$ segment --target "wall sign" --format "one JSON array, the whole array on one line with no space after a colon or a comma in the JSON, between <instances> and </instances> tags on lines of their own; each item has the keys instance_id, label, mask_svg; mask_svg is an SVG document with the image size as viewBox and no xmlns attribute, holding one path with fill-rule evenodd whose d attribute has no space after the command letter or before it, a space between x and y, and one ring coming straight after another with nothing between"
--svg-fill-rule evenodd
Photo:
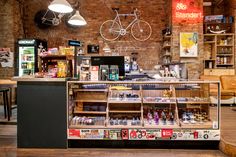
<instances>
[{"instance_id":1,"label":"wall sign","mask_svg":"<svg viewBox=\"0 0 236 157\"><path fill-rule=\"evenodd\" d=\"M99 45L87 45L88 54L89 53L99 53Z\"/></svg>"},{"instance_id":2,"label":"wall sign","mask_svg":"<svg viewBox=\"0 0 236 157\"><path fill-rule=\"evenodd\" d=\"M13 67L14 59L13 51L12 53L10 50L10 48L0 48L0 63L2 67Z\"/></svg>"},{"instance_id":3,"label":"wall sign","mask_svg":"<svg viewBox=\"0 0 236 157\"><path fill-rule=\"evenodd\" d=\"M198 33L194 32L183 32L185 33L180 33L180 57L197 57L198 55Z\"/></svg>"},{"instance_id":4,"label":"wall sign","mask_svg":"<svg viewBox=\"0 0 236 157\"><path fill-rule=\"evenodd\" d=\"M172 0L172 8L173 18L173 22L178 23L180 23L184 21L188 23L199 23L203 22L203 8L202 3L198 0Z\"/></svg>"},{"instance_id":5,"label":"wall sign","mask_svg":"<svg viewBox=\"0 0 236 157\"><path fill-rule=\"evenodd\" d=\"M76 46L80 47L83 46L82 42L80 41L72 40L68 40L68 45L71 46Z\"/></svg>"}]
</instances>

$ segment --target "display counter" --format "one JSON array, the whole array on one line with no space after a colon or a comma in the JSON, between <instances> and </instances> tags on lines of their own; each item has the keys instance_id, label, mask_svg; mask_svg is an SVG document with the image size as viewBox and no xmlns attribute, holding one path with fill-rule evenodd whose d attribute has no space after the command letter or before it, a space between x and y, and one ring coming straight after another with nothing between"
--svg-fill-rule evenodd
<instances>
[{"instance_id":1,"label":"display counter","mask_svg":"<svg viewBox=\"0 0 236 157\"><path fill-rule=\"evenodd\" d=\"M13 80L17 81L17 138L17 147L20 148L67 148L66 127L66 78L46 78L14 77Z\"/></svg>"},{"instance_id":2,"label":"display counter","mask_svg":"<svg viewBox=\"0 0 236 157\"><path fill-rule=\"evenodd\" d=\"M66 81L66 79L33 78L29 79L21 78L14 78L13 80L17 81L18 107L18 126L17 143L19 148L55 148L82 147L87 145L87 147L95 147L94 142L98 142L98 146L111 147L119 147L119 143L125 147L132 141L135 147L143 141L149 144L144 146L148 147L157 146L157 141L164 141L164 144L173 141L183 143L182 141L203 141L208 143L220 140L220 94L219 96L220 84L216 81Z\"/></svg>"},{"instance_id":3,"label":"display counter","mask_svg":"<svg viewBox=\"0 0 236 157\"><path fill-rule=\"evenodd\" d=\"M219 82L207 81L119 81L111 82L107 81L92 82L72 81L67 81L67 94L68 116L67 120L68 128L68 133L67 138L70 140L82 140L86 139L93 140L181 140L216 141L220 140L220 123L219 114L220 110L219 87ZM212 99L217 100L216 106L212 107ZM214 86L214 92L210 89Z\"/></svg>"}]
</instances>

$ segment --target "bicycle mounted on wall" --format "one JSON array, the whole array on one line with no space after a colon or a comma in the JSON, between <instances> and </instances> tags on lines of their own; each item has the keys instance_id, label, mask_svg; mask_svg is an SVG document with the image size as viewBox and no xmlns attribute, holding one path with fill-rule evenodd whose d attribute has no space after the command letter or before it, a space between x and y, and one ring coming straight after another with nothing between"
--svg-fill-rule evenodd
<instances>
[{"instance_id":1,"label":"bicycle mounted on wall","mask_svg":"<svg viewBox=\"0 0 236 157\"><path fill-rule=\"evenodd\" d=\"M140 41L144 41L150 38L150 37L152 33L152 29L149 23L143 20L140 20L138 14L138 10L136 9L130 14L119 14L118 11L120 9L115 8L115 10L113 7L113 10L116 14L115 18L112 20L108 20L103 23L100 27L100 33L103 39L110 41L113 41L117 39L121 36L125 36L126 34L131 33L132 37L137 40ZM120 17L128 17L126 16L131 16L135 18L125 27L122 25ZM129 28L131 28L129 33Z\"/></svg>"}]
</instances>

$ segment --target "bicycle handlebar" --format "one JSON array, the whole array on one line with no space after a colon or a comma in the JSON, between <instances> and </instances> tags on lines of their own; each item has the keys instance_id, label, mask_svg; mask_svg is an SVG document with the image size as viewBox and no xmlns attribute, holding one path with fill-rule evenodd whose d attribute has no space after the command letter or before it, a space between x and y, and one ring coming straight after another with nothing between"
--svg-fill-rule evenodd
<instances>
[{"instance_id":1,"label":"bicycle handlebar","mask_svg":"<svg viewBox=\"0 0 236 157\"><path fill-rule=\"evenodd\" d=\"M120 14L119 14L118 10L119 12L119 8L112 8L113 11L118 15L127 15L125 16L129 15L131 14ZM134 10L130 13L134 15L137 15L138 17L139 13L139 12L137 8L133 9Z\"/></svg>"}]
</instances>

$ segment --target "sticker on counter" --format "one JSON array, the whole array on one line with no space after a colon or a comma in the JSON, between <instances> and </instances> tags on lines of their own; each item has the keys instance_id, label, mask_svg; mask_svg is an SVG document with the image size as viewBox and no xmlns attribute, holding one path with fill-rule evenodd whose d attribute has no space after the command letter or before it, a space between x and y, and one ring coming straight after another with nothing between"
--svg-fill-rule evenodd
<instances>
[{"instance_id":1,"label":"sticker on counter","mask_svg":"<svg viewBox=\"0 0 236 157\"><path fill-rule=\"evenodd\" d=\"M114 140L120 140L121 138L121 131L119 130L109 130L109 139Z\"/></svg>"},{"instance_id":2,"label":"sticker on counter","mask_svg":"<svg viewBox=\"0 0 236 157\"><path fill-rule=\"evenodd\" d=\"M161 130L159 129L129 129L129 139L132 140L152 140L161 139Z\"/></svg>"},{"instance_id":3,"label":"sticker on counter","mask_svg":"<svg viewBox=\"0 0 236 157\"><path fill-rule=\"evenodd\" d=\"M147 133L145 129L130 129L129 132L129 139L134 140L139 140L146 139L146 135Z\"/></svg>"},{"instance_id":4,"label":"sticker on counter","mask_svg":"<svg viewBox=\"0 0 236 157\"><path fill-rule=\"evenodd\" d=\"M80 137L83 139L103 139L104 135L104 130L96 129L81 129L80 133Z\"/></svg>"},{"instance_id":5,"label":"sticker on counter","mask_svg":"<svg viewBox=\"0 0 236 157\"><path fill-rule=\"evenodd\" d=\"M121 132L121 136L123 140L128 140L129 138L129 133L128 129L122 129Z\"/></svg>"},{"instance_id":6,"label":"sticker on counter","mask_svg":"<svg viewBox=\"0 0 236 157\"><path fill-rule=\"evenodd\" d=\"M171 138L173 134L173 129L162 129L161 134L162 138Z\"/></svg>"},{"instance_id":7,"label":"sticker on counter","mask_svg":"<svg viewBox=\"0 0 236 157\"><path fill-rule=\"evenodd\" d=\"M78 129L69 129L69 137L80 137L80 130Z\"/></svg>"},{"instance_id":8,"label":"sticker on counter","mask_svg":"<svg viewBox=\"0 0 236 157\"><path fill-rule=\"evenodd\" d=\"M147 129L146 138L148 140L154 140L161 139L161 130L159 129L149 129L148 131Z\"/></svg>"},{"instance_id":9,"label":"sticker on counter","mask_svg":"<svg viewBox=\"0 0 236 157\"><path fill-rule=\"evenodd\" d=\"M104 135L103 139L109 139L109 130L104 130Z\"/></svg>"},{"instance_id":10,"label":"sticker on counter","mask_svg":"<svg viewBox=\"0 0 236 157\"><path fill-rule=\"evenodd\" d=\"M198 130L199 134L199 139L202 140L220 140L220 130Z\"/></svg>"},{"instance_id":11,"label":"sticker on counter","mask_svg":"<svg viewBox=\"0 0 236 157\"><path fill-rule=\"evenodd\" d=\"M196 131L194 131L193 135L194 133L194 139L198 139L198 132Z\"/></svg>"}]
</instances>

